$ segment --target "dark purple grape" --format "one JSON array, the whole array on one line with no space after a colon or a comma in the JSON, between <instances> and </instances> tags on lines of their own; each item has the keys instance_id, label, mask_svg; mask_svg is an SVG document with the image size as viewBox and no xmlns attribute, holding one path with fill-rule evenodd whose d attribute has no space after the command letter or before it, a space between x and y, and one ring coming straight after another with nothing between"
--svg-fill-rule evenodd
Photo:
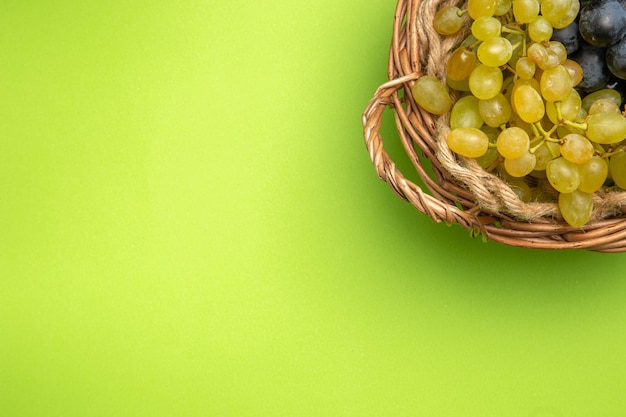
<instances>
[{"instance_id":1,"label":"dark purple grape","mask_svg":"<svg viewBox=\"0 0 626 417\"><path fill-rule=\"evenodd\" d=\"M612 74L621 79L626 79L626 36L618 42L610 46L607 50L606 55L606 59L607 65Z\"/></svg>"},{"instance_id":2,"label":"dark purple grape","mask_svg":"<svg viewBox=\"0 0 626 417\"><path fill-rule=\"evenodd\" d=\"M553 34L551 40L560 42L565 46L568 56L574 52L579 48L581 37L579 30L578 22L576 20L564 28L560 29L554 29Z\"/></svg>"},{"instance_id":3,"label":"dark purple grape","mask_svg":"<svg viewBox=\"0 0 626 417\"><path fill-rule=\"evenodd\" d=\"M611 74L605 60L606 48L601 48L582 42L578 50L568 57L577 63L583 68L583 77L581 82L577 85L577 89L587 92L595 91L604 87L610 78Z\"/></svg>"},{"instance_id":4,"label":"dark purple grape","mask_svg":"<svg viewBox=\"0 0 626 417\"><path fill-rule=\"evenodd\" d=\"M606 47L622 39L626 34L626 0L594 0L587 2L580 12L579 19L579 30L582 37L585 41L595 46L602 47Z\"/></svg>"}]
</instances>

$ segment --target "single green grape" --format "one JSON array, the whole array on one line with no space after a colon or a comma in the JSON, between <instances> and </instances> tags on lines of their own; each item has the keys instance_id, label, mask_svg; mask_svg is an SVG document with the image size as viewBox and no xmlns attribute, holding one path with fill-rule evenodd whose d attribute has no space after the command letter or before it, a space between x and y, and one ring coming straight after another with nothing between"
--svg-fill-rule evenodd
<instances>
[{"instance_id":1,"label":"single green grape","mask_svg":"<svg viewBox=\"0 0 626 417\"><path fill-rule=\"evenodd\" d=\"M468 0L467 7L467 11L471 18L475 20L481 17L488 17L493 16L497 8L498 4L498 0Z\"/></svg>"},{"instance_id":2,"label":"single green grape","mask_svg":"<svg viewBox=\"0 0 626 417\"><path fill-rule=\"evenodd\" d=\"M452 101L443 83L435 77L431 75L424 75L416 81L412 89L412 94L417 104L425 110L436 115L446 114L452 108Z\"/></svg>"},{"instance_id":3,"label":"single green grape","mask_svg":"<svg viewBox=\"0 0 626 417\"><path fill-rule=\"evenodd\" d=\"M471 95L467 95L459 99L452 107L450 118L450 128L455 129L461 127L469 127L480 128L484 123L479 110L479 99Z\"/></svg>"},{"instance_id":4,"label":"single green grape","mask_svg":"<svg viewBox=\"0 0 626 417\"><path fill-rule=\"evenodd\" d=\"M455 34L463 27L464 21L461 10L457 6L451 5L441 7L435 15L433 23L434 29L440 34L445 36Z\"/></svg>"},{"instance_id":5,"label":"single green grape","mask_svg":"<svg viewBox=\"0 0 626 417\"><path fill-rule=\"evenodd\" d=\"M512 8L512 1L510 0L498 0L496 9L494 13L494 15L499 16L503 16L507 14Z\"/></svg>"},{"instance_id":6,"label":"single green grape","mask_svg":"<svg viewBox=\"0 0 626 417\"><path fill-rule=\"evenodd\" d=\"M591 115L587 119L587 129L586 134L588 138L594 142L602 144L610 144L620 142L626 138L626 118L620 113L600 113Z\"/></svg>"},{"instance_id":7,"label":"single green grape","mask_svg":"<svg viewBox=\"0 0 626 417\"><path fill-rule=\"evenodd\" d=\"M545 111L545 104L539 92L528 84L523 84L513 90L512 97L512 103L514 109L521 119L528 123L534 123L539 121L544 117Z\"/></svg>"},{"instance_id":8,"label":"single green grape","mask_svg":"<svg viewBox=\"0 0 626 417\"><path fill-rule=\"evenodd\" d=\"M485 40L480 44L477 50L477 55L480 62L485 65L492 67L499 67L506 64L511 59L513 51L511 43L505 38L498 36L496 37L492 37Z\"/></svg>"},{"instance_id":9,"label":"single green grape","mask_svg":"<svg viewBox=\"0 0 626 417\"><path fill-rule=\"evenodd\" d=\"M603 185L607 178L609 169L609 165L605 159L596 155L590 158L587 162L579 166L580 181L578 189L584 192L591 193L595 192Z\"/></svg>"},{"instance_id":10,"label":"single green grape","mask_svg":"<svg viewBox=\"0 0 626 417\"><path fill-rule=\"evenodd\" d=\"M520 57L516 63L515 69L516 73L520 78L524 80L528 80L534 77L536 69L536 64L526 57Z\"/></svg>"},{"instance_id":11,"label":"single green grape","mask_svg":"<svg viewBox=\"0 0 626 417\"><path fill-rule=\"evenodd\" d=\"M558 200L558 207L565 221L572 226L584 226L589 220L593 211L593 195L579 190L575 190L569 193L560 193Z\"/></svg>"},{"instance_id":12,"label":"single green grape","mask_svg":"<svg viewBox=\"0 0 626 417\"><path fill-rule=\"evenodd\" d=\"M569 161L578 164L583 164L590 160L594 153L594 149L593 145L588 138L580 134L574 133L570 133L561 139L560 151L562 156Z\"/></svg>"},{"instance_id":13,"label":"single green grape","mask_svg":"<svg viewBox=\"0 0 626 417\"><path fill-rule=\"evenodd\" d=\"M599 99L592 103L587 113L590 115L601 113L621 113L619 106L612 100L607 98Z\"/></svg>"},{"instance_id":14,"label":"single green grape","mask_svg":"<svg viewBox=\"0 0 626 417\"><path fill-rule=\"evenodd\" d=\"M509 127L502 131L499 135L496 142L498 152L505 158L512 159L516 159L521 157L529 151L530 137L521 127Z\"/></svg>"},{"instance_id":15,"label":"single green grape","mask_svg":"<svg viewBox=\"0 0 626 417\"><path fill-rule=\"evenodd\" d=\"M582 81L583 75L583 70L581 66L575 61L568 58L561 64L569 71L572 82L572 86L575 87Z\"/></svg>"},{"instance_id":16,"label":"single green grape","mask_svg":"<svg viewBox=\"0 0 626 417\"><path fill-rule=\"evenodd\" d=\"M566 14L560 19L552 21L551 22L554 29L562 29L568 26L575 21L578 16L580 10L581 4L580 6L580 1L576 0L572 0L569 8Z\"/></svg>"},{"instance_id":17,"label":"single green grape","mask_svg":"<svg viewBox=\"0 0 626 417\"><path fill-rule=\"evenodd\" d=\"M491 16L488 17L484 16L473 21L471 28L471 32L477 40L485 40L494 37L500 36L501 32L501 24L500 20Z\"/></svg>"},{"instance_id":18,"label":"single green grape","mask_svg":"<svg viewBox=\"0 0 626 417\"><path fill-rule=\"evenodd\" d=\"M516 177L524 177L528 175L535 169L536 161L536 157L532 152L526 151L521 157L513 159L511 158L506 158L504 161L504 165L505 169L511 176Z\"/></svg>"},{"instance_id":19,"label":"single green grape","mask_svg":"<svg viewBox=\"0 0 626 417\"><path fill-rule=\"evenodd\" d=\"M482 100L484 100L492 98L501 92L503 81L503 75L501 70L496 67L491 67L480 63L472 72L469 78L469 88L473 95Z\"/></svg>"},{"instance_id":20,"label":"single green grape","mask_svg":"<svg viewBox=\"0 0 626 417\"><path fill-rule=\"evenodd\" d=\"M489 140L487 134L479 129L468 127L462 127L451 130L448 135L447 142L450 150L460 155L470 158L476 158L485 154L488 148Z\"/></svg>"},{"instance_id":21,"label":"single green grape","mask_svg":"<svg viewBox=\"0 0 626 417\"><path fill-rule=\"evenodd\" d=\"M540 4L538 0L515 0L513 3L513 13L516 21L522 24L529 23L535 19L539 15L540 9Z\"/></svg>"},{"instance_id":22,"label":"single green grape","mask_svg":"<svg viewBox=\"0 0 626 417\"><path fill-rule=\"evenodd\" d=\"M477 62L476 54L472 49L465 47L458 47L450 56L446 64L446 76L455 81L460 81L468 78L471 73L476 66Z\"/></svg>"},{"instance_id":23,"label":"single green grape","mask_svg":"<svg viewBox=\"0 0 626 417\"><path fill-rule=\"evenodd\" d=\"M540 9L541 11L541 15L551 22L549 23L560 22L568 17L570 10L572 6L572 1L578 1L576 0L542 0Z\"/></svg>"},{"instance_id":24,"label":"single green grape","mask_svg":"<svg viewBox=\"0 0 626 417\"><path fill-rule=\"evenodd\" d=\"M549 41L553 33L553 29L552 25L544 16L538 16L529 23L527 28L530 39L535 42L544 42Z\"/></svg>"},{"instance_id":25,"label":"single green grape","mask_svg":"<svg viewBox=\"0 0 626 417\"><path fill-rule=\"evenodd\" d=\"M554 68L544 70L541 76L540 85L541 94L546 101L554 102L564 100L571 94L572 88L571 78L566 68L562 65L559 65Z\"/></svg>"},{"instance_id":26,"label":"single green grape","mask_svg":"<svg viewBox=\"0 0 626 417\"><path fill-rule=\"evenodd\" d=\"M605 88L590 93L585 96L582 100L582 108L588 113L591 106L595 101L602 99L608 99L613 101L618 107L621 105L622 99L620 94L616 89Z\"/></svg>"},{"instance_id":27,"label":"single green grape","mask_svg":"<svg viewBox=\"0 0 626 417\"><path fill-rule=\"evenodd\" d=\"M578 165L562 157L559 157L552 160L547 164L546 169L547 178L551 185L558 191L562 193L570 193L578 188L580 182L580 178Z\"/></svg>"},{"instance_id":28,"label":"single green grape","mask_svg":"<svg viewBox=\"0 0 626 417\"><path fill-rule=\"evenodd\" d=\"M510 120L512 111L509 100L501 93L500 93L490 99L484 100L479 100L478 105L478 110L483 121L488 125L492 127L498 127L506 123Z\"/></svg>"},{"instance_id":29,"label":"single green grape","mask_svg":"<svg viewBox=\"0 0 626 417\"><path fill-rule=\"evenodd\" d=\"M612 179L616 185L625 190L626 190L626 152L622 151L612 155L609 160L609 170Z\"/></svg>"}]
</instances>

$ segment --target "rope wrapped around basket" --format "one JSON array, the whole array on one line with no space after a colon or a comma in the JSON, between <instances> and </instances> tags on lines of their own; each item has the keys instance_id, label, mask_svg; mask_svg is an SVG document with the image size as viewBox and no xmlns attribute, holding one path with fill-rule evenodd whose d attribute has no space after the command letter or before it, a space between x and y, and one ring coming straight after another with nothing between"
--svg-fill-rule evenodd
<instances>
[{"instance_id":1,"label":"rope wrapped around basket","mask_svg":"<svg viewBox=\"0 0 626 417\"><path fill-rule=\"evenodd\" d=\"M379 178L387 182L396 194L435 221L458 224L475 235L507 245L539 249L586 249L601 252L626 252L626 218L623 211L626 206L626 192L601 189L594 194L594 210L590 221L583 227L571 227L560 217L557 202L523 202L508 184L497 175L486 171L472 159L460 158L449 149L446 138L449 131L449 114L435 116L421 109L414 101L411 91L416 80L427 73L445 81L445 64L450 54L463 38L464 33L444 38L434 30L432 24L435 14L440 7L457 3L449 0L399 0L395 11L388 65L388 81L379 87L364 111L362 119L366 147ZM385 150L380 131L384 111L389 108L393 110L399 137L408 156L427 191L405 177ZM459 98L450 90L453 101Z\"/></svg>"}]
</instances>

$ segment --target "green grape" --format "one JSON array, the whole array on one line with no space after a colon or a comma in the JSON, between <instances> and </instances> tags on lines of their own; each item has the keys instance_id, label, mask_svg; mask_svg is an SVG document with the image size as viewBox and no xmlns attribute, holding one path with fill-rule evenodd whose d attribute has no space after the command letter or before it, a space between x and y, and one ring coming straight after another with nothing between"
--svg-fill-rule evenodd
<instances>
[{"instance_id":1,"label":"green grape","mask_svg":"<svg viewBox=\"0 0 626 417\"><path fill-rule=\"evenodd\" d=\"M580 2L577 0L572 0L570 6L570 7L564 17L560 19L551 22L554 29L562 29L568 26L575 21L577 17L580 10Z\"/></svg>"},{"instance_id":2,"label":"green grape","mask_svg":"<svg viewBox=\"0 0 626 417\"><path fill-rule=\"evenodd\" d=\"M457 91L462 92L470 92L469 83L469 77L466 78L461 80L454 80L447 76L446 77L446 84L451 88Z\"/></svg>"},{"instance_id":3,"label":"green grape","mask_svg":"<svg viewBox=\"0 0 626 417\"><path fill-rule=\"evenodd\" d=\"M568 71L570 75L573 87L575 87L582 81L583 75L583 71L581 66L577 62L570 59L566 59L562 64Z\"/></svg>"},{"instance_id":4,"label":"green grape","mask_svg":"<svg viewBox=\"0 0 626 417\"><path fill-rule=\"evenodd\" d=\"M520 53L523 53L522 48L518 46L524 42L525 36L520 34L514 33L508 33L503 36L511 43L512 47L512 53L511 57L508 62L508 64L511 68L515 68L517 62L520 57Z\"/></svg>"},{"instance_id":5,"label":"green grape","mask_svg":"<svg viewBox=\"0 0 626 417\"><path fill-rule=\"evenodd\" d=\"M594 102L600 99L609 99L615 102L617 106L621 106L622 99L620 93L616 90L607 88L595 91L588 94L582 99L582 108L588 113L591 106Z\"/></svg>"},{"instance_id":6,"label":"green grape","mask_svg":"<svg viewBox=\"0 0 626 417\"><path fill-rule=\"evenodd\" d=\"M515 0L513 3L513 13L515 17L516 22L523 24L525 23L529 23L535 19L539 14L540 8L540 4L538 0Z\"/></svg>"},{"instance_id":7,"label":"green grape","mask_svg":"<svg viewBox=\"0 0 626 417\"><path fill-rule=\"evenodd\" d=\"M506 64L512 56L512 45L507 39L498 36L487 39L480 44L477 50L477 54L478 58L481 63L491 67L499 67Z\"/></svg>"},{"instance_id":8,"label":"green grape","mask_svg":"<svg viewBox=\"0 0 626 417\"><path fill-rule=\"evenodd\" d=\"M600 144L610 144L620 142L626 138L626 119L620 113L599 113L591 115L587 118L587 129L586 134L589 139Z\"/></svg>"},{"instance_id":9,"label":"green grape","mask_svg":"<svg viewBox=\"0 0 626 417\"><path fill-rule=\"evenodd\" d=\"M501 92L509 101L511 100L512 92L513 89L515 84L515 78L512 76L507 76L507 78L503 80L503 88L502 86Z\"/></svg>"},{"instance_id":10,"label":"green grape","mask_svg":"<svg viewBox=\"0 0 626 417\"><path fill-rule=\"evenodd\" d=\"M412 89L412 94L417 104L425 110L435 115L439 115L449 112L452 106L452 101L443 83L433 76L429 75L424 75L416 81Z\"/></svg>"},{"instance_id":11,"label":"green grape","mask_svg":"<svg viewBox=\"0 0 626 417\"><path fill-rule=\"evenodd\" d=\"M515 159L509 158L504 159L504 168L511 176L516 177L522 177L526 176L531 173L534 169L536 164L536 156L528 151L527 151L520 157Z\"/></svg>"},{"instance_id":12,"label":"green grape","mask_svg":"<svg viewBox=\"0 0 626 417\"><path fill-rule=\"evenodd\" d=\"M562 157L558 157L549 162L546 167L547 178L551 185L558 191L562 193L570 193L578 188L580 181L579 169L577 164L569 161Z\"/></svg>"},{"instance_id":13,"label":"green grape","mask_svg":"<svg viewBox=\"0 0 626 417\"><path fill-rule=\"evenodd\" d=\"M486 169L496 162L500 156L495 146L489 146L485 154L481 156L476 158L476 161L481 167ZM483 125L480 129L482 131L486 134L489 140L490 145L495 145L499 132L499 129L487 125Z\"/></svg>"},{"instance_id":14,"label":"green grape","mask_svg":"<svg viewBox=\"0 0 626 417\"><path fill-rule=\"evenodd\" d=\"M490 144L495 144L500 133L500 129L485 124L479 129L481 130L488 136Z\"/></svg>"},{"instance_id":15,"label":"green grape","mask_svg":"<svg viewBox=\"0 0 626 417\"><path fill-rule=\"evenodd\" d=\"M446 76L455 81L460 81L468 78L474 68L476 67L477 61L475 52L471 49L466 47L459 47L451 54L446 63Z\"/></svg>"},{"instance_id":16,"label":"green grape","mask_svg":"<svg viewBox=\"0 0 626 417\"><path fill-rule=\"evenodd\" d=\"M562 156L569 161L578 164L584 164L593 156L594 152L593 144L585 136L575 133L571 133L562 138L561 142L560 151Z\"/></svg>"},{"instance_id":17,"label":"green grape","mask_svg":"<svg viewBox=\"0 0 626 417\"><path fill-rule=\"evenodd\" d=\"M558 200L558 206L562 216L567 223L572 226L583 226L588 222L592 214L593 208L593 195L579 190L575 190L569 193L560 193Z\"/></svg>"},{"instance_id":18,"label":"green grape","mask_svg":"<svg viewBox=\"0 0 626 417\"><path fill-rule=\"evenodd\" d=\"M532 191L528 184L523 177L517 177L510 175L505 169L500 171L501 176L506 182L514 193L517 195L520 200L526 202L530 202L532 198Z\"/></svg>"},{"instance_id":19,"label":"green grape","mask_svg":"<svg viewBox=\"0 0 626 417\"><path fill-rule=\"evenodd\" d=\"M621 113L618 105L612 100L607 98L602 98L604 99L599 99L592 103L587 113L590 115L601 113Z\"/></svg>"},{"instance_id":20,"label":"green grape","mask_svg":"<svg viewBox=\"0 0 626 417\"><path fill-rule=\"evenodd\" d=\"M578 1L576 0L542 0L540 9L542 14L546 19L552 23L556 22L560 22L568 17L571 6L572 1Z\"/></svg>"},{"instance_id":21,"label":"green grape","mask_svg":"<svg viewBox=\"0 0 626 417\"><path fill-rule=\"evenodd\" d=\"M479 110L479 100L475 97L471 95L467 95L458 100L452 107L450 118L450 128L455 129L459 127L469 127L480 128L483 124L483 120L481 117Z\"/></svg>"},{"instance_id":22,"label":"green grape","mask_svg":"<svg viewBox=\"0 0 626 417\"><path fill-rule=\"evenodd\" d=\"M612 155L609 160L609 171L612 179L616 185L625 190L626 190L626 152L619 152Z\"/></svg>"},{"instance_id":23,"label":"green grape","mask_svg":"<svg viewBox=\"0 0 626 417\"><path fill-rule=\"evenodd\" d=\"M545 111L545 105L543 100L538 91L528 84L524 84L514 89L512 96L512 102L515 112L519 115L521 119L528 123L534 123L539 121L544 117Z\"/></svg>"},{"instance_id":24,"label":"green grape","mask_svg":"<svg viewBox=\"0 0 626 417\"><path fill-rule=\"evenodd\" d=\"M470 127L462 127L451 130L448 136L447 142L450 149L454 152L460 155L471 158L476 158L482 156L487 152L489 141L487 134L478 129Z\"/></svg>"},{"instance_id":25,"label":"green grape","mask_svg":"<svg viewBox=\"0 0 626 417\"><path fill-rule=\"evenodd\" d=\"M535 42L544 42L549 41L552 36L553 32L553 28L551 24L544 16L538 16L529 23L527 28L530 39Z\"/></svg>"},{"instance_id":26,"label":"green grape","mask_svg":"<svg viewBox=\"0 0 626 417\"><path fill-rule=\"evenodd\" d=\"M587 162L579 166L580 181L578 189L584 192L592 193L598 190L604 183L608 176L609 166L605 159L597 155L591 157Z\"/></svg>"},{"instance_id":27,"label":"green grape","mask_svg":"<svg viewBox=\"0 0 626 417\"><path fill-rule=\"evenodd\" d=\"M481 17L488 17L493 16L497 8L498 0L468 0L467 9L468 13L472 19L476 20Z\"/></svg>"},{"instance_id":28,"label":"green grape","mask_svg":"<svg viewBox=\"0 0 626 417\"><path fill-rule=\"evenodd\" d=\"M510 127L503 130L499 135L496 143L498 152L505 158L516 159L521 157L529 151L530 138L526 131L519 127Z\"/></svg>"},{"instance_id":29,"label":"green grape","mask_svg":"<svg viewBox=\"0 0 626 417\"><path fill-rule=\"evenodd\" d=\"M473 48L474 46L478 41L470 32L463 40L459 46L460 47Z\"/></svg>"},{"instance_id":30,"label":"green grape","mask_svg":"<svg viewBox=\"0 0 626 417\"><path fill-rule=\"evenodd\" d=\"M490 99L502 91L503 77L502 71L498 68L488 66L480 63L472 72L469 78L469 87L473 95L482 100Z\"/></svg>"},{"instance_id":31,"label":"green grape","mask_svg":"<svg viewBox=\"0 0 626 417\"><path fill-rule=\"evenodd\" d=\"M561 42L555 41L550 41L546 44L549 45L547 46L548 52L553 51L551 52L555 53L558 58L558 62L559 64L563 64L567 59L567 51L565 47Z\"/></svg>"},{"instance_id":32,"label":"green grape","mask_svg":"<svg viewBox=\"0 0 626 417\"><path fill-rule=\"evenodd\" d=\"M516 73L520 78L524 80L528 80L534 77L536 69L536 65L526 57L520 57L516 63L515 69Z\"/></svg>"},{"instance_id":33,"label":"green grape","mask_svg":"<svg viewBox=\"0 0 626 417\"><path fill-rule=\"evenodd\" d=\"M500 36L501 32L501 22L497 18L491 17L479 17L478 19L474 20L471 26L471 31L475 38L479 40L485 40L493 37Z\"/></svg>"},{"instance_id":34,"label":"green grape","mask_svg":"<svg viewBox=\"0 0 626 417\"><path fill-rule=\"evenodd\" d=\"M478 106L479 112L482 119L486 124L492 127L497 127L507 123L510 119L512 111L510 103L503 94L499 93L493 98L479 101Z\"/></svg>"},{"instance_id":35,"label":"green grape","mask_svg":"<svg viewBox=\"0 0 626 417\"><path fill-rule=\"evenodd\" d=\"M561 65L559 65L554 68L544 70L541 76L540 83L540 88L541 94L545 100L551 102L564 100L571 94L572 88L571 79L569 73L565 67Z\"/></svg>"},{"instance_id":36,"label":"green grape","mask_svg":"<svg viewBox=\"0 0 626 417\"><path fill-rule=\"evenodd\" d=\"M546 61L548 58L548 52L547 48L540 43L535 43L530 44L527 48L527 56L530 61L538 65L542 62Z\"/></svg>"},{"instance_id":37,"label":"green grape","mask_svg":"<svg viewBox=\"0 0 626 417\"><path fill-rule=\"evenodd\" d=\"M503 16L507 14L512 8L512 1L510 0L498 0L496 9L494 13L494 15L499 16Z\"/></svg>"},{"instance_id":38,"label":"green grape","mask_svg":"<svg viewBox=\"0 0 626 417\"><path fill-rule=\"evenodd\" d=\"M441 8L435 15L433 23L434 29L440 34L445 36L455 34L462 28L464 21L461 10L457 6L449 5Z\"/></svg>"},{"instance_id":39,"label":"green grape","mask_svg":"<svg viewBox=\"0 0 626 417\"><path fill-rule=\"evenodd\" d=\"M511 127L518 127L524 130L530 137L534 137L535 133L533 127L533 125L528 123L521 119L521 118L516 112L512 106L513 112L511 118L507 124Z\"/></svg>"},{"instance_id":40,"label":"green grape","mask_svg":"<svg viewBox=\"0 0 626 417\"><path fill-rule=\"evenodd\" d=\"M578 117L581 107L581 97L577 90L572 88L569 95L561 101L560 105L561 113L561 118L569 120L574 120ZM557 115L555 102L546 102L546 114L551 122L557 125L560 121Z\"/></svg>"},{"instance_id":41,"label":"green grape","mask_svg":"<svg viewBox=\"0 0 626 417\"><path fill-rule=\"evenodd\" d=\"M489 147L485 153L481 156L475 158L479 166L486 170L488 168L497 161L500 156L495 148Z\"/></svg>"},{"instance_id":42,"label":"green grape","mask_svg":"<svg viewBox=\"0 0 626 417\"><path fill-rule=\"evenodd\" d=\"M545 171L547 164L552 160L560 155L560 146L556 143L546 141L536 149L534 153L536 157L536 162L534 170L538 171Z\"/></svg>"},{"instance_id":43,"label":"green grape","mask_svg":"<svg viewBox=\"0 0 626 417\"><path fill-rule=\"evenodd\" d=\"M561 62L561 58L560 54L556 51L551 49L546 48L547 54L546 59L540 62L537 62L537 66L543 70L550 69L557 67Z\"/></svg>"}]
</instances>

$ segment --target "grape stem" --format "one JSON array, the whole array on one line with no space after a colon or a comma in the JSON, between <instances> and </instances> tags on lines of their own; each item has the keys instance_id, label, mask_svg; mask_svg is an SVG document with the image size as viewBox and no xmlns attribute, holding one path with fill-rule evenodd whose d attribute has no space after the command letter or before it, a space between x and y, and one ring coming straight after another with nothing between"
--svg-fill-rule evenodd
<instances>
[{"instance_id":1,"label":"grape stem","mask_svg":"<svg viewBox=\"0 0 626 417\"><path fill-rule=\"evenodd\" d=\"M586 131L588 127L588 125L585 121L580 123L565 119L561 119L561 123L567 126L573 127L581 130Z\"/></svg>"},{"instance_id":2,"label":"grape stem","mask_svg":"<svg viewBox=\"0 0 626 417\"><path fill-rule=\"evenodd\" d=\"M608 151L604 151L606 150L602 149L602 152L598 152L598 156L599 156L606 159L614 155L625 151L625 147L626 145L621 145L623 146L620 146L615 149Z\"/></svg>"},{"instance_id":3,"label":"grape stem","mask_svg":"<svg viewBox=\"0 0 626 417\"><path fill-rule=\"evenodd\" d=\"M539 143L529 148L529 152L533 154L537 151L537 149L541 147L545 142L545 139L543 138L535 138L531 143L535 141L535 140L539 140Z\"/></svg>"},{"instance_id":4,"label":"grape stem","mask_svg":"<svg viewBox=\"0 0 626 417\"><path fill-rule=\"evenodd\" d=\"M552 138L552 134L556 131L559 126L558 124L553 125L550 130L546 131L543 127L540 122L536 122L532 124L535 135L537 138L541 138L545 141L555 142L559 142L559 139Z\"/></svg>"}]
</instances>

